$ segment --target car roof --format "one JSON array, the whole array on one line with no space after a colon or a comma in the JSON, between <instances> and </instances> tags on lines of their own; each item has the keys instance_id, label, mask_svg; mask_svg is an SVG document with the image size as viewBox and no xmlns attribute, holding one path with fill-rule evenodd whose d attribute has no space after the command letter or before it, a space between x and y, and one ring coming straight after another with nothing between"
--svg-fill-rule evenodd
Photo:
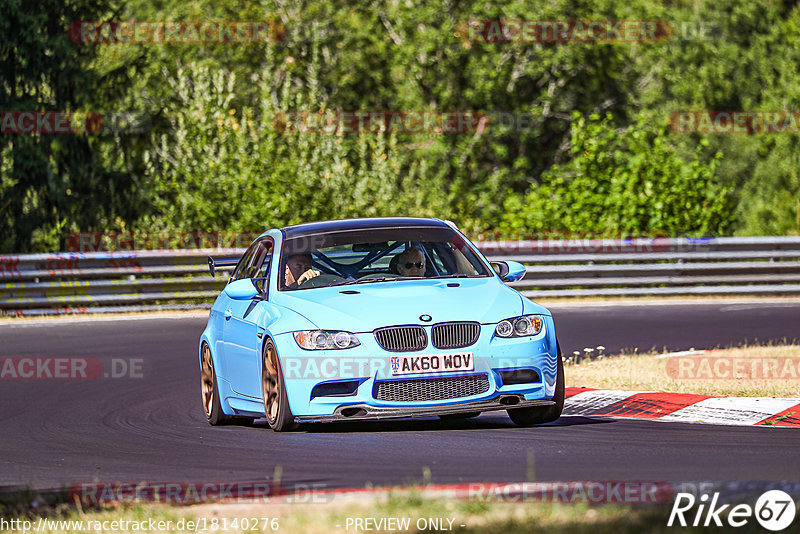
<instances>
[{"instance_id":1,"label":"car roof","mask_svg":"<svg viewBox=\"0 0 800 534\"><path fill-rule=\"evenodd\" d=\"M329 232L390 227L394 228L403 227L428 227L437 228L450 226L442 220L426 218L406 217L383 217L379 218L365 218L324 221L293 225L281 228L285 238L293 238L320 234Z\"/></svg>"}]
</instances>

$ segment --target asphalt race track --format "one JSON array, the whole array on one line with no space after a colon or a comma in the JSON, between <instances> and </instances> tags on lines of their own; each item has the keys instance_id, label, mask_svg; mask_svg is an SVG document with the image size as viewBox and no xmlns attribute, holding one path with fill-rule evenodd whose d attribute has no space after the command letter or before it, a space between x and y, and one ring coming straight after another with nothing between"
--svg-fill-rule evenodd
<instances>
[{"instance_id":1,"label":"asphalt race track","mask_svg":"<svg viewBox=\"0 0 800 534\"><path fill-rule=\"evenodd\" d=\"M800 341L800 302L748 303L721 303L715 304L684 304L637 306L633 305L593 305L581 307L565 307L551 306L561 347L565 355L587 347L605 346L608 354L616 354L626 349L638 348L640 353L652 350L671 351L737 346L748 344L792 343Z\"/></svg>"},{"instance_id":2,"label":"asphalt race track","mask_svg":"<svg viewBox=\"0 0 800 534\"><path fill-rule=\"evenodd\" d=\"M425 469L434 483L486 480L524 481L532 472L537 480L727 480L800 481L800 432L793 429L734 427L564 416L555 424L525 429L513 426L503 412L488 413L472 421L446 423L433 418L411 421L313 426L297 433L274 434L260 421L252 427L209 427L201 409L196 344L206 317L184 317L126 320L84 318L74 322L49 321L0 324L0 357L72 356L93 357L103 360L136 358L144 360L140 377L81 380L0 380L0 487L23 486L52 489L90 481L203 482L267 481L280 465L283 483L319 483L332 487L362 487L368 482L379 485L422 481ZM695 305L552 307L564 353L604 344L610 354L624 347L676 350L800 339L800 303L737 304L719 303ZM527 462L532 450L533 466Z\"/></svg>"}]
</instances>

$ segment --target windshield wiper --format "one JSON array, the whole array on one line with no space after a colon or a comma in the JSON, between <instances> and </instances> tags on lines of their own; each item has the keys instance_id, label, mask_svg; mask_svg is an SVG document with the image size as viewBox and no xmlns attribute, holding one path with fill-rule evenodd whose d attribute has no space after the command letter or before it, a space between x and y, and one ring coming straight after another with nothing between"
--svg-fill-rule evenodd
<instances>
[{"instance_id":1,"label":"windshield wiper","mask_svg":"<svg viewBox=\"0 0 800 534\"><path fill-rule=\"evenodd\" d=\"M375 278L367 278L357 279L349 281L337 283L332 285L333 286L351 285L356 284L369 283L376 282L393 281L400 280L421 279L418 277L377 277Z\"/></svg>"}]
</instances>

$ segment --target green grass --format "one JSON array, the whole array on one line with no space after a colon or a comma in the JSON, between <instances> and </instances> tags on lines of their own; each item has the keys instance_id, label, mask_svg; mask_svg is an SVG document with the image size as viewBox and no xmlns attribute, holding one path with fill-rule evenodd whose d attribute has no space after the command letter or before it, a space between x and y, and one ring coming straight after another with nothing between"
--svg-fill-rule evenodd
<instances>
[{"instance_id":1,"label":"green grass","mask_svg":"<svg viewBox=\"0 0 800 534\"><path fill-rule=\"evenodd\" d=\"M678 379L673 377L668 371L669 358L656 359L656 352L645 354L625 354L570 366L565 367L566 386L606 389L640 390L700 394L722 396L776 397L792 398L800 397L800 378L751 378L745 377L733 379L707 378ZM731 349L716 350L685 358L709 358L752 359L759 358L783 360L790 359L796 362L800 359L800 346L750 346Z\"/></svg>"},{"instance_id":2,"label":"green grass","mask_svg":"<svg viewBox=\"0 0 800 534\"><path fill-rule=\"evenodd\" d=\"M666 526L670 510L670 504L646 505L603 505L544 503L516 503L476 502L447 498L430 498L414 490L395 490L387 493L346 495L324 504L292 504L280 503L228 504L220 503L181 507L160 504L126 505L85 510L65 501L34 505L42 500L32 492L17 495L18 502L3 501L2 516L7 520L14 517L24 517L36 523L39 517L77 521L141 521L149 519L171 521L173 527L160 532L181 532L176 526L180 520L199 520L210 526L212 521L227 522L227 532L245 532L241 527L231 528L236 518L277 518L279 528L273 531L269 522L259 522L257 529L249 528L246 532L285 532L295 534L323 534L357 532L352 528L346 529L347 518L410 518L410 528L406 532L417 532L416 523L421 518L439 518L452 519L453 532L465 534L509 534L539 532L558 534L580 533L590 531L594 534L665 533L677 530ZM72 528L40 530L45 534L59 532L69 533L88 532L80 529ZM680 532L719 532L720 528L679 528ZM746 526L735 530L744 533L760 531L754 519ZM800 522L796 521L783 533L800 532ZM388 532L384 529L372 532Z\"/></svg>"}]
</instances>

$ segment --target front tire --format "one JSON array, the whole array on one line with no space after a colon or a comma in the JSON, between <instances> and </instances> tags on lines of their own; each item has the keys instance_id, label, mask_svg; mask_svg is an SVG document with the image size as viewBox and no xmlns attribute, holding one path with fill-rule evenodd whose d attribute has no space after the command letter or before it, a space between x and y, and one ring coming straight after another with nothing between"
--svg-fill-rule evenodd
<instances>
[{"instance_id":1,"label":"front tire","mask_svg":"<svg viewBox=\"0 0 800 534\"><path fill-rule=\"evenodd\" d=\"M565 383L563 361L560 346L557 345L557 367L556 388L554 397L555 405L544 407L534 407L510 409L507 412L511 420L516 424L523 427L547 423L555 421L560 417L563 410L565 395Z\"/></svg>"},{"instance_id":2,"label":"front tire","mask_svg":"<svg viewBox=\"0 0 800 534\"><path fill-rule=\"evenodd\" d=\"M269 426L276 432L295 430L298 426L290 409L282 371L276 350L272 341L268 339L264 345L262 361L262 395L265 413Z\"/></svg>"}]
</instances>

